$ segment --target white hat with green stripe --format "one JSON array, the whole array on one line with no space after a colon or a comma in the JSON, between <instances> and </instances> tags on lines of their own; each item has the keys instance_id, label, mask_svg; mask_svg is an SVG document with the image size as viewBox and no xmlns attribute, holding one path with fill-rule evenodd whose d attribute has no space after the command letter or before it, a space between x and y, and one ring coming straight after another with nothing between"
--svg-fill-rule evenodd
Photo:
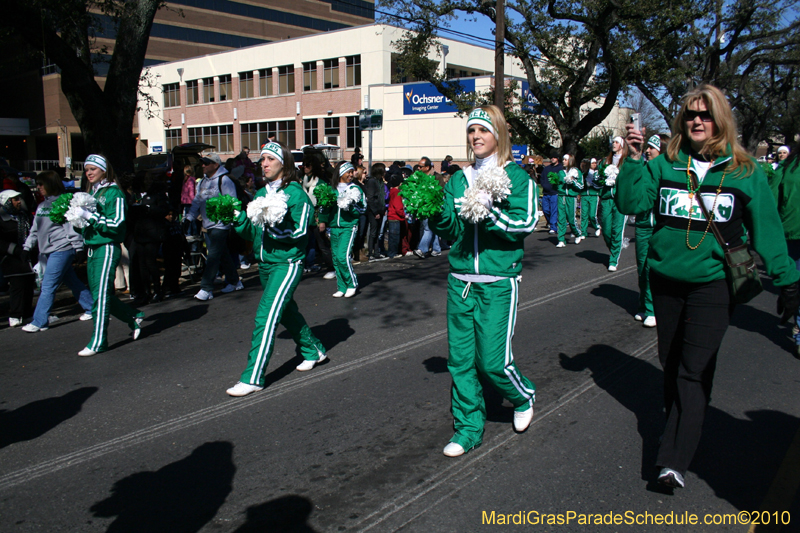
<instances>
[{"instance_id":1,"label":"white hat with green stripe","mask_svg":"<svg viewBox=\"0 0 800 533\"><path fill-rule=\"evenodd\" d=\"M266 154L271 156L277 159L282 163L284 162L283 154L283 150L280 144L273 142L267 142L262 146L260 155L263 156Z\"/></svg>"},{"instance_id":2,"label":"white hat with green stripe","mask_svg":"<svg viewBox=\"0 0 800 533\"><path fill-rule=\"evenodd\" d=\"M476 108L468 115L467 129L473 125L478 125L482 126L493 133L496 139L498 137L497 133L491 121L489 114L484 110L480 108Z\"/></svg>"},{"instance_id":3,"label":"white hat with green stripe","mask_svg":"<svg viewBox=\"0 0 800 533\"><path fill-rule=\"evenodd\" d=\"M660 152L661 150L661 140L659 136L657 135L652 135L648 140L648 145L651 146Z\"/></svg>"}]
</instances>

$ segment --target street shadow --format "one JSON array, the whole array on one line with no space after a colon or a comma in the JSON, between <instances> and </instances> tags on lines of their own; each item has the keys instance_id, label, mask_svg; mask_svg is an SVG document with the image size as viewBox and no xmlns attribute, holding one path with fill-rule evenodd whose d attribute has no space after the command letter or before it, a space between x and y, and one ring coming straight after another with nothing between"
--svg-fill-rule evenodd
<instances>
[{"instance_id":1,"label":"street shadow","mask_svg":"<svg viewBox=\"0 0 800 533\"><path fill-rule=\"evenodd\" d=\"M742 305L737 305L731 319L731 326L735 327L742 330L759 334L772 342L782 350L787 352L794 353L796 346L793 339L790 335L791 324L788 328L779 324L779 316L761 310L746 304Z\"/></svg>"},{"instance_id":2,"label":"street shadow","mask_svg":"<svg viewBox=\"0 0 800 533\"><path fill-rule=\"evenodd\" d=\"M349 320L345 318L337 318L331 320L324 324L311 327L312 333L320 340L327 351L332 349L339 344L344 342L353 335L355 334L355 330L349 325ZM292 337L285 328L276 335L281 339L291 339Z\"/></svg>"},{"instance_id":3,"label":"street shadow","mask_svg":"<svg viewBox=\"0 0 800 533\"><path fill-rule=\"evenodd\" d=\"M585 259L590 262L596 264L607 265L610 256L606 253L602 253L592 250L585 250L585 249L575 254L579 258Z\"/></svg>"},{"instance_id":4,"label":"street shadow","mask_svg":"<svg viewBox=\"0 0 800 533\"><path fill-rule=\"evenodd\" d=\"M304 497L296 495L287 495L256 506L249 507L246 511L246 521L243 525L236 529L234 533L315 533L315 530L308 525L307 521L313 509L313 505L311 501Z\"/></svg>"},{"instance_id":5,"label":"street shadow","mask_svg":"<svg viewBox=\"0 0 800 533\"><path fill-rule=\"evenodd\" d=\"M359 289L362 290L370 285L374 283L383 281L383 277L379 274L370 272L357 273L358 285Z\"/></svg>"},{"instance_id":6,"label":"street shadow","mask_svg":"<svg viewBox=\"0 0 800 533\"><path fill-rule=\"evenodd\" d=\"M68 392L61 396L34 401L12 411L0 410L0 449L18 442L33 440L43 435L80 412L84 403L94 394L98 391L98 387L85 387Z\"/></svg>"},{"instance_id":7,"label":"street shadow","mask_svg":"<svg viewBox=\"0 0 800 533\"><path fill-rule=\"evenodd\" d=\"M107 529L108 533L133 533L162 531L179 532L197 532L212 520L232 489L232 482L236 469L232 459L233 445L229 442L207 442L195 449L188 457L167 465L155 472L139 472L117 481L111 489L112 495L102 501L95 503L90 509L96 517L117 517Z\"/></svg>"},{"instance_id":8,"label":"street shadow","mask_svg":"<svg viewBox=\"0 0 800 533\"><path fill-rule=\"evenodd\" d=\"M448 372L447 363L447 358L439 356L435 356L427 359L422 362L428 372L435 374L444 373Z\"/></svg>"},{"instance_id":9,"label":"street shadow","mask_svg":"<svg viewBox=\"0 0 800 533\"><path fill-rule=\"evenodd\" d=\"M590 290L590 294L607 299L612 303L632 314L635 313L638 306L639 296L638 292L621 286L610 284L602 284Z\"/></svg>"},{"instance_id":10,"label":"street shadow","mask_svg":"<svg viewBox=\"0 0 800 533\"><path fill-rule=\"evenodd\" d=\"M208 303L204 302L197 304L161 312L151 315L145 316L145 321L143 326L142 337L154 335L173 327L200 319L207 314L209 307Z\"/></svg>"}]
</instances>

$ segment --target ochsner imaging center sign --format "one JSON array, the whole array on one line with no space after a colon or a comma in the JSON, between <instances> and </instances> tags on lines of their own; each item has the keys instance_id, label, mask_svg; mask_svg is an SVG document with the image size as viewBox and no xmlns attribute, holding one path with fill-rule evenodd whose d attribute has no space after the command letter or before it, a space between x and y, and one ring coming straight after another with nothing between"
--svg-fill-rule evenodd
<instances>
[{"instance_id":1,"label":"ochsner imaging center sign","mask_svg":"<svg viewBox=\"0 0 800 533\"><path fill-rule=\"evenodd\" d=\"M403 115L410 115L440 113L456 113L457 109L453 102L444 96L430 83L405 84L403 88L404 106ZM461 87L464 92L475 92L475 79L459 81Z\"/></svg>"}]
</instances>

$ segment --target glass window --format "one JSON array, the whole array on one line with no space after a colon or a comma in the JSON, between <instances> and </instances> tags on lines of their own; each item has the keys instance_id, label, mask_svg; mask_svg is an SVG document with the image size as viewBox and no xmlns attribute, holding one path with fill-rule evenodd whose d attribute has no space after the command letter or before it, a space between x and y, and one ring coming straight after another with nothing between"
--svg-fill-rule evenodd
<instances>
[{"instance_id":1,"label":"glass window","mask_svg":"<svg viewBox=\"0 0 800 533\"><path fill-rule=\"evenodd\" d=\"M359 116L347 117L347 138L346 147L349 149L353 149L357 147L361 148L361 132L359 126Z\"/></svg>"},{"instance_id":2,"label":"glass window","mask_svg":"<svg viewBox=\"0 0 800 533\"><path fill-rule=\"evenodd\" d=\"M360 55L346 57L346 87L361 86L361 68Z\"/></svg>"},{"instance_id":3,"label":"glass window","mask_svg":"<svg viewBox=\"0 0 800 533\"><path fill-rule=\"evenodd\" d=\"M272 69L271 68L267 69L260 69L259 74L260 96L269 96L273 95L273 86L272 84L273 80Z\"/></svg>"},{"instance_id":4,"label":"glass window","mask_svg":"<svg viewBox=\"0 0 800 533\"><path fill-rule=\"evenodd\" d=\"M278 141L282 143L291 149L295 146L295 120L280 121L253 123L241 124L241 141L243 146L260 147L267 142L269 135L275 135Z\"/></svg>"},{"instance_id":5,"label":"glass window","mask_svg":"<svg viewBox=\"0 0 800 533\"><path fill-rule=\"evenodd\" d=\"M203 103L210 103L215 102L214 77L209 78L203 78Z\"/></svg>"},{"instance_id":6,"label":"glass window","mask_svg":"<svg viewBox=\"0 0 800 533\"><path fill-rule=\"evenodd\" d=\"M310 62L306 63L303 63L303 77L304 91L310 91L317 90L317 75L316 62Z\"/></svg>"},{"instance_id":7,"label":"glass window","mask_svg":"<svg viewBox=\"0 0 800 533\"><path fill-rule=\"evenodd\" d=\"M232 90L231 92L232 79L230 74L226 75L219 75L220 91L220 101L226 101L232 99Z\"/></svg>"},{"instance_id":8,"label":"glass window","mask_svg":"<svg viewBox=\"0 0 800 533\"><path fill-rule=\"evenodd\" d=\"M325 135L340 135L339 117L329 117L324 119Z\"/></svg>"},{"instance_id":9,"label":"glass window","mask_svg":"<svg viewBox=\"0 0 800 533\"><path fill-rule=\"evenodd\" d=\"M187 105L194 105L200 103L199 98L198 80L191 80L186 82L187 88Z\"/></svg>"},{"instance_id":10,"label":"glass window","mask_svg":"<svg viewBox=\"0 0 800 533\"><path fill-rule=\"evenodd\" d=\"M165 151L171 151L175 147L181 144L181 129L179 128L177 129L169 129L165 130L166 144Z\"/></svg>"},{"instance_id":11,"label":"glass window","mask_svg":"<svg viewBox=\"0 0 800 533\"><path fill-rule=\"evenodd\" d=\"M252 70L247 72L239 72L239 99L249 98L255 97L254 78Z\"/></svg>"},{"instance_id":12,"label":"glass window","mask_svg":"<svg viewBox=\"0 0 800 533\"><path fill-rule=\"evenodd\" d=\"M333 59L328 59L323 61L324 71L324 88L326 89L339 88L339 65L338 58Z\"/></svg>"},{"instance_id":13,"label":"glass window","mask_svg":"<svg viewBox=\"0 0 800 533\"><path fill-rule=\"evenodd\" d=\"M180 107L180 88L178 83L174 83L172 84L167 84L163 85L164 106L165 108L172 107Z\"/></svg>"},{"instance_id":14,"label":"glass window","mask_svg":"<svg viewBox=\"0 0 800 533\"><path fill-rule=\"evenodd\" d=\"M216 151L222 153L233 153L233 125L221 125L219 126L211 126L192 128L188 128L188 137L190 143L203 143L212 145L216 147Z\"/></svg>"},{"instance_id":15,"label":"glass window","mask_svg":"<svg viewBox=\"0 0 800 533\"><path fill-rule=\"evenodd\" d=\"M311 145L318 144L318 119L304 119L304 145Z\"/></svg>"},{"instance_id":16,"label":"glass window","mask_svg":"<svg viewBox=\"0 0 800 533\"><path fill-rule=\"evenodd\" d=\"M292 65L278 67L279 81L279 94L289 94L295 92L294 77L294 66Z\"/></svg>"}]
</instances>

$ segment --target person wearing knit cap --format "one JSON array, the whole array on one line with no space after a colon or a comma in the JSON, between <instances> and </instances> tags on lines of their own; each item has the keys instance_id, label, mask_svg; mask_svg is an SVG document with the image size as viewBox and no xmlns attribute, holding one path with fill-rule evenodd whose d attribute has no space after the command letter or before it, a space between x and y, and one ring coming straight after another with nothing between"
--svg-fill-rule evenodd
<instances>
[{"instance_id":1,"label":"person wearing knit cap","mask_svg":"<svg viewBox=\"0 0 800 533\"><path fill-rule=\"evenodd\" d=\"M523 240L534 230L538 217L538 188L529 175L514 162L506 123L501 110L495 106L481 106L470 112L467 124L467 154L475 159L471 165L454 173L446 185L443 211L429 219L430 228L443 239L454 241L449 254L450 274L448 278L447 312L449 357L447 365L452 378L451 409L454 419L455 433L443 450L444 456L457 457L481 445L486 417L486 410L481 380L492 385L514 407L513 425L516 432L526 431L534 415L535 386L516 366L511 345L515 326L523 258ZM499 168L511 182L510 193L503 201L496 201L491 193L481 190L472 190L479 178L488 179L499 174Z\"/></svg>"},{"instance_id":2,"label":"person wearing knit cap","mask_svg":"<svg viewBox=\"0 0 800 533\"><path fill-rule=\"evenodd\" d=\"M576 198L583 189L584 182L583 175L575 165L575 157L565 153L562 159L563 169L558 173L559 181L557 185L558 195L558 242L556 246L560 248L565 247L566 234L568 225L575 236L574 244L579 244L584 238L580 228L576 223Z\"/></svg>"},{"instance_id":3,"label":"person wearing knit cap","mask_svg":"<svg viewBox=\"0 0 800 533\"><path fill-rule=\"evenodd\" d=\"M2 265L4 277L8 281L10 297L9 322L9 327L17 327L22 325L23 318L31 315L35 276L28 259L28 255L23 246L29 234L31 225L30 216L24 206L20 192L12 190L5 190L0 193L0 261Z\"/></svg>"},{"instance_id":4,"label":"person wearing knit cap","mask_svg":"<svg viewBox=\"0 0 800 533\"><path fill-rule=\"evenodd\" d=\"M598 162L596 158L592 158L589 164L589 168L584 175L585 187L581 194L581 235L586 236L590 234L588 232L590 224L594 231L595 237L600 237L601 233L601 227L598 220L598 216L599 196L603 186L595 182L598 177Z\"/></svg>"},{"instance_id":5,"label":"person wearing knit cap","mask_svg":"<svg viewBox=\"0 0 800 533\"><path fill-rule=\"evenodd\" d=\"M600 206L602 235L610 253L608 271L616 271L622 249L624 232L627 217L619 212L614 200L616 189L616 184L605 184L600 195ZM605 159L606 166L615 165L620 170L628 154L628 147L623 138L618 136L612 140L610 153Z\"/></svg>"}]
</instances>

